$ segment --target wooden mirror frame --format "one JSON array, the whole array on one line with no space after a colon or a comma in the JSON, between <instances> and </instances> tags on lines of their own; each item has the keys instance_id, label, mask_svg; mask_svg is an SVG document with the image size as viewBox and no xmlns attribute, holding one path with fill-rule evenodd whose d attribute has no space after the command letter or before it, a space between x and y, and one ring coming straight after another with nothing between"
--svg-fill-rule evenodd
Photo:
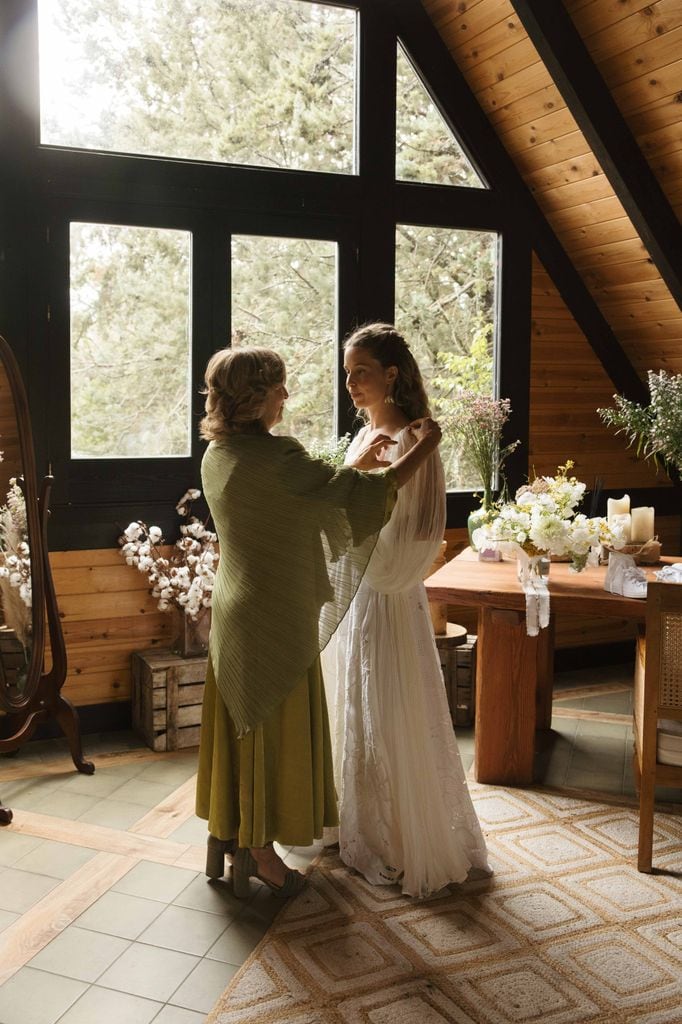
<instances>
[{"instance_id":1,"label":"wooden mirror frame","mask_svg":"<svg viewBox=\"0 0 682 1024\"><path fill-rule=\"evenodd\" d=\"M32 609L32 646L24 690L19 696L10 695L0 686L0 710L5 713L1 720L4 734L0 737L0 754L16 751L30 739L39 724L51 718L55 719L66 736L75 766L81 772L92 775L96 766L83 758L79 719L72 703L60 693L67 674L66 651L49 559L47 539L48 505L52 481L52 475L45 476L38 496L37 489L34 450L28 404L21 374L13 352L7 341L0 335L0 358L6 372L15 410L23 473L23 491L26 507L27 526L31 563ZM50 641L51 665L49 672L44 671L45 637L45 620L46 616ZM12 811L0 804L0 824L8 824L12 818Z\"/></svg>"}]
</instances>

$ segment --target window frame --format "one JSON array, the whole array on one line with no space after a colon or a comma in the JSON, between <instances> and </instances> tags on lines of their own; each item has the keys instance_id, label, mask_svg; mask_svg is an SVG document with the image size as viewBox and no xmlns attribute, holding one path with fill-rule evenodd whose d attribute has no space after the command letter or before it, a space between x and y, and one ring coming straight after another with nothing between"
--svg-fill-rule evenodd
<instances>
[{"instance_id":1,"label":"window frame","mask_svg":"<svg viewBox=\"0 0 682 1024\"><path fill-rule=\"evenodd\" d=\"M496 190L395 180L395 78L398 37L392 21L374 0L333 3L358 10L356 162L356 174L278 170L74 150L38 145L37 90L37 0L7 0L15 16L33 18L33 31L25 35L26 103L12 106L10 96L0 93L0 113L6 112L5 144L11 157L0 171L0 185L7 186L12 208L3 219L4 248L12 258L0 276L0 294L5 310L0 328L15 345L24 370L35 427L38 467L52 465L55 476L50 545L55 549L113 546L118 526L139 517L175 531L174 503L186 487L199 485L199 467L203 446L194 432L191 458L99 460L70 460L69 390L68 223L73 220L178 228L192 231L192 419L197 422L203 404L199 389L209 355L228 341L229 303L224 272L232 233L330 239L338 244L338 341L357 324L372 319L393 320L395 291L395 228L401 222L437 227L495 231L500 238L496 363L498 394L511 398L513 414L509 440L528 437L530 338L531 248L515 208ZM347 432L354 419L344 389L343 356L339 343L337 355L338 432ZM448 526L462 526L475 502L470 491L448 493ZM528 446L524 442L506 463L511 485L525 476Z\"/></svg>"}]
</instances>

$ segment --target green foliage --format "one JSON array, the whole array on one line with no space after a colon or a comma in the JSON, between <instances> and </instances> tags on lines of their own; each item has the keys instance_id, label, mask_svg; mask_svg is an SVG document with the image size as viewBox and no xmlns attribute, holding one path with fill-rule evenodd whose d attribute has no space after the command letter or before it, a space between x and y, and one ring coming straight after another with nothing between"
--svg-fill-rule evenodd
<instances>
[{"instance_id":1,"label":"green foliage","mask_svg":"<svg viewBox=\"0 0 682 1024\"><path fill-rule=\"evenodd\" d=\"M60 34L40 38L46 69L57 67L59 79L46 78L42 96L42 141L55 144L175 158L347 173L353 171L355 15L346 8L286 0L55 0L41 9L41 28L51 18ZM187 448L189 413L188 284L190 271L189 252L168 231L81 225L72 242L72 413L74 454L86 456L182 454ZM265 344L280 351L288 365L291 396L283 428L310 443L326 441L332 428L335 390L335 247L327 242L241 236L233 239L232 324L224 326L235 344ZM422 368L435 413L448 419L452 394L460 387L491 394L496 243L492 233L399 225L396 238L396 322L407 337ZM397 165L403 179L478 186L482 185L401 50L398 61ZM450 487L478 486L474 471L447 434L442 448Z\"/></svg>"},{"instance_id":2,"label":"green foliage","mask_svg":"<svg viewBox=\"0 0 682 1024\"><path fill-rule=\"evenodd\" d=\"M185 455L189 453L189 235L185 232L122 226L73 224L71 232L71 367L72 457L133 457Z\"/></svg>"},{"instance_id":3,"label":"green foliage","mask_svg":"<svg viewBox=\"0 0 682 1024\"><path fill-rule=\"evenodd\" d=\"M474 187L482 187L482 182L464 154L458 142L441 116L404 52L399 45L397 57L397 72L396 177L401 180Z\"/></svg>"},{"instance_id":4,"label":"green foliage","mask_svg":"<svg viewBox=\"0 0 682 1024\"><path fill-rule=\"evenodd\" d=\"M50 89L44 95L43 141L113 151L310 170L352 171L354 76L353 60L355 17L345 9L286 0L202 0L200 5L179 0L57 0L55 22L81 59L59 68L60 77L68 76L70 101L81 116L63 121L63 104L52 106Z\"/></svg>"},{"instance_id":5,"label":"green foliage","mask_svg":"<svg viewBox=\"0 0 682 1024\"><path fill-rule=\"evenodd\" d=\"M287 366L290 397L286 404L284 423L280 429L295 436L307 445L326 442L333 428L335 359L334 332L335 326L336 244L327 241L251 236L232 236L232 344L260 345L278 350Z\"/></svg>"},{"instance_id":6,"label":"green foliage","mask_svg":"<svg viewBox=\"0 0 682 1024\"><path fill-rule=\"evenodd\" d=\"M434 414L443 421L444 433L441 449L448 488L465 489L480 487L482 481L468 450L460 448L452 428L453 398L461 389L491 395L493 390L496 236L491 233L405 225L399 225L396 240L396 323L409 340L424 377Z\"/></svg>"},{"instance_id":7,"label":"green foliage","mask_svg":"<svg viewBox=\"0 0 682 1024\"><path fill-rule=\"evenodd\" d=\"M647 375L650 395L650 405L644 406L614 394L615 408L601 408L597 410L603 421L627 437L629 446L634 445L638 455L650 459L667 470L673 466L678 473L682 473L682 374L672 375L661 369L658 373L650 370Z\"/></svg>"}]
</instances>

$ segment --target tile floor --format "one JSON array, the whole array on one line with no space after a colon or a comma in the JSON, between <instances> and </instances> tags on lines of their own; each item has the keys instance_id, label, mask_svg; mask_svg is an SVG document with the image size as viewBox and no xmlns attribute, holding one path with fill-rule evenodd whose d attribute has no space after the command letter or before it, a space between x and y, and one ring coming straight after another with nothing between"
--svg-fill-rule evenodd
<instances>
[{"instance_id":1,"label":"tile floor","mask_svg":"<svg viewBox=\"0 0 682 1024\"><path fill-rule=\"evenodd\" d=\"M252 896L246 904L234 899L226 881L208 882L202 872L206 825L191 813L191 785L197 753L152 754L130 733L84 737L85 753L97 761L97 772L91 778L72 772L63 741L31 743L17 757L0 759L0 797L15 813L14 824L0 831L0 1024L200 1024L241 964L262 937L281 904L267 889L254 882ZM552 734L538 757L538 777L547 784L629 797L634 794L630 761L631 735L627 719L632 701L627 666L559 674L556 683ZM473 731L460 729L458 736L465 768L473 759ZM286 850L287 862L304 867L316 854L316 850ZM682 803L680 791L660 791L659 798Z\"/></svg>"}]
</instances>

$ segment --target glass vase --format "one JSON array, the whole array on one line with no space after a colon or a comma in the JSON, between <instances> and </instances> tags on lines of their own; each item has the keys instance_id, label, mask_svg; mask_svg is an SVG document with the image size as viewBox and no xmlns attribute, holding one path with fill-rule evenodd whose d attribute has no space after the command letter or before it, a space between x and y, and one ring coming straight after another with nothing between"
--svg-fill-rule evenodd
<instances>
[{"instance_id":1,"label":"glass vase","mask_svg":"<svg viewBox=\"0 0 682 1024\"><path fill-rule=\"evenodd\" d=\"M208 642L211 620L211 609L207 608L202 610L195 620L179 609L173 610L174 620L173 639L171 645L171 651L183 658L206 656L208 649Z\"/></svg>"},{"instance_id":2,"label":"glass vase","mask_svg":"<svg viewBox=\"0 0 682 1024\"><path fill-rule=\"evenodd\" d=\"M482 506L472 511L469 515L467 521L467 525L470 547L475 553L479 550L473 539L473 532L485 523L487 515L487 509Z\"/></svg>"}]
</instances>

